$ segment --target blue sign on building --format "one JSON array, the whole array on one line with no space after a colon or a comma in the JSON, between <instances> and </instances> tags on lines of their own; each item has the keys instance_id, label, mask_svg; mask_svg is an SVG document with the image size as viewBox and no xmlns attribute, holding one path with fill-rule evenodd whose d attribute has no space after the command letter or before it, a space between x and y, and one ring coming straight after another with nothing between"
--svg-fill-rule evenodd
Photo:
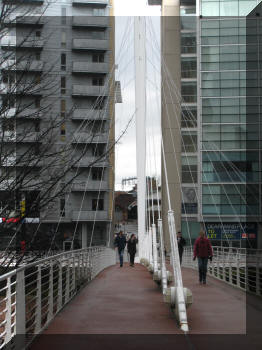
<instances>
[{"instance_id":1,"label":"blue sign on building","mask_svg":"<svg viewBox=\"0 0 262 350\"><path fill-rule=\"evenodd\" d=\"M255 223L244 223L241 225L238 223L206 223L205 225L207 237L212 240L229 240L252 239L256 239L257 235L257 224Z\"/></svg>"}]
</instances>

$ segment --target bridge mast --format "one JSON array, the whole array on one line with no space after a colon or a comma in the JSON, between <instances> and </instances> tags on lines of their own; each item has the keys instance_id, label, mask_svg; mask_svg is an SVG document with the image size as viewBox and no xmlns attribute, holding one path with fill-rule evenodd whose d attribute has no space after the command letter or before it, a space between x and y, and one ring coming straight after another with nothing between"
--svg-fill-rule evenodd
<instances>
[{"instance_id":1,"label":"bridge mast","mask_svg":"<svg viewBox=\"0 0 262 350\"><path fill-rule=\"evenodd\" d=\"M136 114L136 151L137 173L137 200L138 222L138 236L141 243L146 231L146 175L145 171L146 157L146 94L146 26L145 17L141 16L136 16L134 19L134 39L135 61L135 92ZM139 258L141 258L141 251L139 248Z\"/></svg>"}]
</instances>

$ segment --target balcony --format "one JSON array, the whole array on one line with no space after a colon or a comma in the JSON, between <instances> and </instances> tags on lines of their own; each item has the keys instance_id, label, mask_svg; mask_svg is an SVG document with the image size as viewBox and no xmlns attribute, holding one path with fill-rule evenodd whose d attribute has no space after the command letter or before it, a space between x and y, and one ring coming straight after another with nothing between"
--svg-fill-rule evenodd
<instances>
[{"instance_id":1,"label":"balcony","mask_svg":"<svg viewBox=\"0 0 262 350\"><path fill-rule=\"evenodd\" d=\"M87 179L87 183L85 182L74 182L72 185L72 192L76 192L93 191L99 191L99 190L103 191L107 191L108 189L108 185L107 181L88 181Z\"/></svg>"},{"instance_id":2,"label":"balcony","mask_svg":"<svg viewBox=\"0 0 262 350\"><path fill-rule=\"evenodd\" d=\"M103 86L81 85L73 85L73 90L72 95L75 96L87 96L94 97L105 96L109 96L109 92L108 85L107 86Z\"/></svg>"},{"instance_id":3,"label":"balcony","mask_svg":"<svg viewBox=\"0 0 262 350\"><path fill-rule=\"evenodd\" d=\"M2 21L6 24L11 25L16 25L16 26L20 25L24 26L25 25L43 26L44 24L44 17L39 15L30 14L29 15L27 11L25 15L24 15L20 13L12 13L8 16L5 16L4 20Z\"/></svg>"},{"instance_id":4,"label":"balcony","mask_svg":"<svg viewBox=\"0 0 262 350\"><path fill-rule=\"evenodd\" d=\"M10 109L5 112L7 113L2 113L2 115L0 115L0 117L5 117L10 118L15 116L16 118L20 118L35 119L41 116L41 111L40 113L38 109L34 109L26 108L20 111L15 108L10 108Z\"/></svg>"},{"instance_id":5,"label":"balcony","mask_svg":"<svg viewBox=\"0 0 262 350\"><path fill-rule=\"evenodd\" d=\"M87 6L106 7L108 4L108 0L72 0L72 4L75 6L79 5L82 6Z\"/></svg>"},{"instance_id":6,"label":"balcony","mask_svg":"<svg viewBox=\"0 0 262 350\"><path fill-rule=\"evenodd\" d=\"M105 28L109 26L109 17L107 16L73 16L72 22L72 26L75 27L85 27L89 28L90 27L101 28Z\"/></svg>"},{"instance_id":7,"label":"balcony","mask_svg":"<svg viewBox=\"0 0 262 350\"><path fill-rule=\"evenodd\" d=\"M109 73L109 64L107 63L102 63L84 62L73 62L73 66L72 71L75 73L94 73L105 74Z\"/></svg>"},{"instance_id":8,"label":"balcony","mask_svg":"<svg viewBox=\"0 0 262 350\"><path fill-rule=\"evenodd\" d=\"M26 4L31 4L42 5L44 2L44 0L3 0L4 3L11 3Z\"/></svg>"},{"instance_id":9,"label":"balcony","mask_svg":"<svg viewBox=\"0 0 262 350\"><path fill-rule=\"evenodd\" d=\"M105 51L109 49L109 42L108 40L96 39L73 39L73 46L72 44L73 49L78 50L92 50Z\"/></svg>"},{"instance_id":10,"label":"balcony","mask_svg":"<svg viewBox=\"0 0 262 350\"><path fill-rule=\"evenodd\" d=\"M40 49L38 48L43 48L44 42L42 39L32 36L26 37L19 37L7 35L1 38L1 46L4 47L14 47L19 48L17 47L26 48L35 48Z\"/></svg>"},{"instance_id":11,"label":"balcony","mask_svg":"<svg viewBox=\"0 0 262 350\"><path fill-rule=\"evenodd\" d=\"M42 95L42 91L41 84L34 83L28 84L30 83L21 83L17 84L13 83L14 84L1 83L0 86L0 94L12 94L31 95Z\"/></svg>"},{"instance_id":12,"label":"balcony","mask_svg":"<svg viewBox=\"0 0 262 350\"><path fill-rule=\"evenodd\" d=\"M0 185L0 191L9 190L7 189L11 190L9 189L14 189L16 183L16 179L14 178L11 179L1 180Z\"/></svg>"},{"instance_id":13,"label":"balcony","mask_svg":"<svg viewBox=\"0 0 262 350\"><path fill-rule=\"evenodd\" d=\"M108 161L104 159L102 159L98 161L96 159L98 158L94 157L86 157L82 159L78 162L78 163L74 165L74 167L87 168L91 167L89 166L96 167L107 167L108 165Z\"/></svg>"},{"instance_id":14,"label":"balcony","mask_svg":"<svg viewBox=\"0 0 262 350\"><path fill-rule=\"evenodd\" d=\"M14 60L8 60L4 62L3 61L2 68L4 70L25 71L39 72L43 70L43 61L39 60L35 60L29 61L31 60L25 61L21 61L16 63L16 61Z\"/></svg>"},{"instance_id":15,"label":"balcony","mask_svg":"<svg viewBox=\"0 0 262 350\"><path fill-rule=\"evenodd\" d=\"M75 109L72 115L72 120L107 120L108 118L108 110L104 109L103 110L85 109Z\"/></svg>"},{"instance_id":16,"label":"balcony","mask_svg":"<svg viewBox=\"0 0 262 350\"><path fill-rule=\"evenodd\" d=\"M10 142L23 143L38 142L38 133L34 132L22 133L18 133L14 131L5 131L2 136L4 142Z\"/></svg>"},{"instance_id":17,"label":"balcony","mask_svg":"<svg viewBox=\"0 0 262 350\"><path fill-rule=\"evenodd\" d=\"M82 132L77 132L79 133L74 133L72 136L72 143L107 143L108 139L108 133L100 133L94 134Z\"/></svg>"},{"instance_id":18,"label":"balcony","mask_svg":"<svg viewBox=\"0 0 262 350\"><path fill-rule=\"evenodd\" d=\"M72 214L72 221L95 221L93 220L100 221L110 221L109 216L107 211L93 211L89 210L91 211L73 211Z\"/></svg>"}]
</instances>

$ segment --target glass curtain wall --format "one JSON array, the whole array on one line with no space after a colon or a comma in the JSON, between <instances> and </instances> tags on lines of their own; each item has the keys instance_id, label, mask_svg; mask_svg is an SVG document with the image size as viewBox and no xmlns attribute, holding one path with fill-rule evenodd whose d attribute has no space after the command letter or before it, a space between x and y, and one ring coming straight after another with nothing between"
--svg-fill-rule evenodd
<instances>
[{"instance_id":1,"label":"glass curtain wall","mask_svg":"<svg viewBox=\"0 0 262 350\"><path fill-rule=\"evenodd\" d=\"M198 234L200 227L198 221L198 158L198 140L197 129L198 125L197 116L197 56L196 27L197 22L196 11L196 1L181 1L180 11L181 35L181 93L182 97L181 118L182 152L182 157L181 161L182 167L182 231L185 238L189 239L189 237L194 239Z\"/></svg>"},{"instance_id":2,"label":"glass curtain wall","mask_svg":"<svg viewBox=\"0 0 262 350\"><path fill-rule=\"evenodd\" d=\"M250 52L249 60L256 60L255 54L257 43L257 38L254 30L246 31L246 17L249 13L261 0L237 0L230 1L222 0L218 1L202 0L200 4L200 12L201 16L200 27L201 55L200 54L201 74L202 141L202 213L207 220L221 216L223 221L227 222L239 220L245 222L250 215L259 216L259 204L260 190L259 186L260 172L259 141L260 133L257 109L259 105L259 94L257 73L254 69L247 72L246 52ZM252 113L247 113L248 107L252 107Z\"/></svg>"}]
</instances>

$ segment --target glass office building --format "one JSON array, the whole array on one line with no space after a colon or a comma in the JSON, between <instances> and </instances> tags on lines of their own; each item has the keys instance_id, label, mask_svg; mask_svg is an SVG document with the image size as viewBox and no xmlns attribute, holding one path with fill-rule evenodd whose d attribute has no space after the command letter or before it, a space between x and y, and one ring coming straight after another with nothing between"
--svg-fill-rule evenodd
<instances>
[{"instance_id":1,"label":"glass office building","mask_svg":"<svg viewBox=\"0 0 262 350\"><path fill-rule=\"evenodd\" d=\"M217 243L231 244L235 246L248 246L255 247L261 218L260 200L261 196L260 180L261 164L260 160L259 94L257 74L254 64L250 67L250 62L256 59L254 54L257 48L257 36L251 19L247 22L246 17L256 6L260 1L253 0L245 1L208 1L202 0L199 5L200 17L199 36L200 40L199 61L200 72L198 90L200 101L199 121L202 126L199 135L201 139L201 186L202 214L203 220L206 224L206 230ZM247 24L250 29L247 33Z\"/></svg>"}]
</instances>

